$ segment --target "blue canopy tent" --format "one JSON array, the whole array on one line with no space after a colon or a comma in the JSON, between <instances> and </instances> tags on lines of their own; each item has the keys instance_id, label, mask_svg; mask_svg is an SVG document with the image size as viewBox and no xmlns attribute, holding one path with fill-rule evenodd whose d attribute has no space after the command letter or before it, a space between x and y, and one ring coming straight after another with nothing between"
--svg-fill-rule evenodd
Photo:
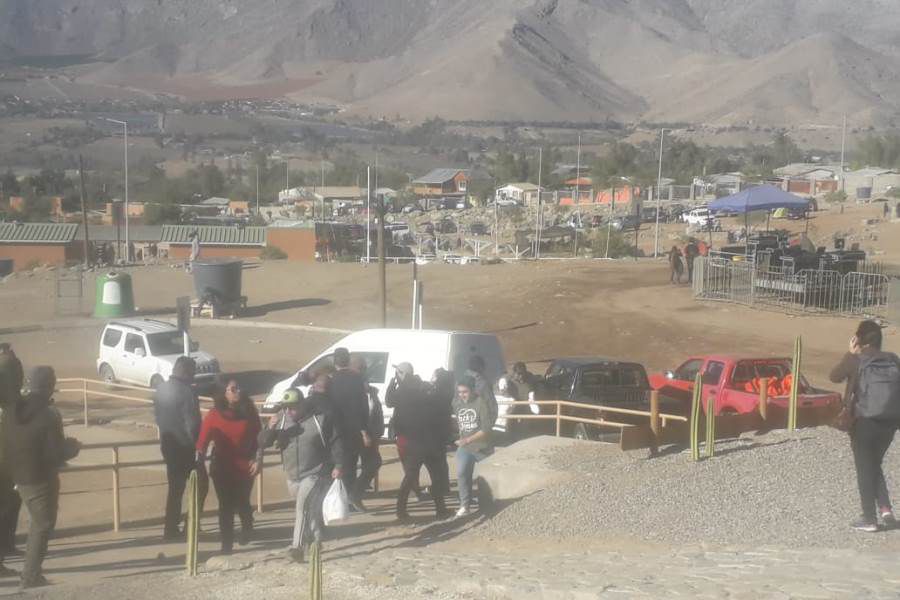
<instances>
[{"instance_id":1,"label":"blue canopy tent","mask_svg":"<svg viewBox=\"0 0 900 600\"><path fill-rule=\"evenodd\" d=\"M770 211L781 208L790 209L803 209L808 216L809 201L772 185L764 185L749 188L738 193L717 199L707 206L712 213L725 211L745 214L745 226L749 232L747 224L747 216L750 212L763 210ZM767 216L767 231L768 229L768 214Z\"/></svg>"}]
</instances>

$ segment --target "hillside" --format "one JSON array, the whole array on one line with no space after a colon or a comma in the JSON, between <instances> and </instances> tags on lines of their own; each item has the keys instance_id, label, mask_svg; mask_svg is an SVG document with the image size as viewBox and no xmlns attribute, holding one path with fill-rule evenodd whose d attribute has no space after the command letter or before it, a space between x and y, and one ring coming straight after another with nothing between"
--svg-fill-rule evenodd
<instances>
[{"instance_id":1,"label":"hillside","mask_svg":"<svg viewBox=\"0 0 900 600\"><path fill-rule=\"evenodd\" d=\"M889 0L861 0L852 5L834 0L551 0L378 0L41 0L0 0L0 58L81 55L99 61L82 72L81 82L171 93L199 99L283 94L297 100L339 103L352 113L419 118L436 115L457 119L624 120L683 121L719 124L803 124L833 122L845 113L858 125L891 122L900 112L900 33L900 4Z\"/></svg>"}]
</instances>

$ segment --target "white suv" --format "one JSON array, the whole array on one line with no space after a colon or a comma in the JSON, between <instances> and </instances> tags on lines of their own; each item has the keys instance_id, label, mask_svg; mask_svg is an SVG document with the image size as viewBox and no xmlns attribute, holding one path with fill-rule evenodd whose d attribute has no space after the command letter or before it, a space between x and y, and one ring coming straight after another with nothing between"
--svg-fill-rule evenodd
<instances>
[{"instance_id":1,"label":"white suv","mask_svg":"<svg viewBox=\"0 0 900 600\"><path fill-rule=\"evenodd\" d=\"M713 229L718 229L720 226L719 220L714 216L708 208L702 207L704 208L696 208L687 213L683 217L684 221L690 225L701 227L705 227L709 226Z\"/></svg>"},{"instance_id":2,"label":"white suv","mask_svg":"<svg viewBox=\"0 0 900 600\"><path fill-rule=\"evenodd\" d=\"M184 354L183 334L174 326L165 322L148 319L129 319L114 321L107 324L101 337L97 365L99 376L108 383L123 382L155 388L170 377L175 361ZM213 382L220 369L218 361L210 354L198 351L199 345L195 342L190 342L190 357L194 359L197 367L195 381L201 385Z\"/></svg>"}]
</instances>

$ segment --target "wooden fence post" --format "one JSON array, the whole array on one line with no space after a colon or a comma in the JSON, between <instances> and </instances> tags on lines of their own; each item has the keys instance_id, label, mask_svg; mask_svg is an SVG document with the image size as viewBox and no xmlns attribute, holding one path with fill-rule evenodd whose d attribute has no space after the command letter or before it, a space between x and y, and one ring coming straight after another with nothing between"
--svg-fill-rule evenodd
<instances>
[{"instance_id":1,"label":"wooden fence post","mask_svg":"<svg viewBox=\"0 0 900 600\"><path fill-rule=\"evenodd\" d=\"M264 482L264 457L258 464L257 487L257 512L262 515L264 511L264 494L263 490Z\"/></svg>"},{"instance_id":2,"label":"wooden fence post","mask_svg":"<svg viewBox=\"0 0 900 600\"><path fill-rule=\"evenodd\" d=\"M706 457L711 459L714 455L715 447L715 421L716 417L715 412L715 398L711 395L707 400L706 425Z\"/></svg>"},{"instance_id":3,"label":"wooden fence post","mask_svg":"<svg viewBox=\"0 0 900 600\"><path fill-rule=\"evenodd\" d=\"M789 400L788 413L788 422L787 427L789 431L795 431L797 427L797 411L798 397L800 382L800 376L802 353L802 339L798 336L795 342L795 346L792 367L792 383Z\"/></svg>"},{"instance_id":4,"label":"wooden fence post","mask_svg":"<svg viewBox=\"0 0 900 600\"><path fill-rule=\"evenodd\" d=\"M656 389L650 392L650 426L655 438L656 443L658 444L659 437L661 432L659 410L659 393Z\"/></svg>"},{"instance_id":5,"label":"wooden fence post","mask_svg":"<svg viewBox=\"0 0 900 600\"><path fill-rule=\"evenodd\" d=\"M698 372L695 379L692 397L690 429L690 442L692 458L695 461L699 461L700 457L699 442L699 435L700 413L702 409L701 405L702 383L701 375Z\"/></svg>"},{"instance_id":6,"label":"wooden fence post","mask_svg":"<svg viewBox=\"0 0 900 600\"><path fill-rule=\"evenodd\" d=\"M113 480L112 484L113 500L113 510L114 532L119 532L120 528L120 491L119 464L119 458L118 447L112 447L112 462Z\"/></svg>"},{"instance_id":7,"label":"wooden fence post","mask_svg":"<svg viewBox=\"0 0 900 600\"><path fill-rule=\"evenodd\" d=\"M768 378L761 378L760 382L759 399L759 414L764 423L767 421L768 388Z\"/></svg>"},{"instance_id":8,"label":"wooden fence post","mask_svg":"<svg viewBox=\"0 0 900 600\"><path fill-rule=\"evenodd\" d=\"M561 406L560 402L557 402L556 407L556 437L561 437Z\"/></svg>"},{"instance_id":9,"label":"wooden fence post","mask_svg":"<svg viewBox=\"0 0 900 600\"><path fill-rule=\"evenodd\" d=\"M86 429L89 425L88 418L88 402L87 383L87 379L82 379L83 405L84 426Z\"/></svg>"}]
</instances>

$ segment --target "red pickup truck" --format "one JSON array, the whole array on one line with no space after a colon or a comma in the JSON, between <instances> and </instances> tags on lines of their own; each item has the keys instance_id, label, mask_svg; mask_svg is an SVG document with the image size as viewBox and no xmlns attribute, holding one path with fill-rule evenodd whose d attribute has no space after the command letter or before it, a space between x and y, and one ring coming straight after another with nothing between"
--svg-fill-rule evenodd
<instances>
[{"instance_id":1,"label":"red pickup truck","mask_svg":"<svg viewBox=\"0 0 900 600\"><path fill-rule=\"evenodd\" d=\"M696 375L701 373L703 385L702 403L705 410L709 397L715 397L715 414L730 413L748 413L758 410L761 381L764 377L768 382L769 403L786 408L792 384L791 358L759 358L724 355L709 355L690 358L673 371L649 375L651 388L659 391L661 396L684 401L686 409L690 403ZM798 403L799 407L822 406L840 402L840 394L814 388L801 376Z\"/></svg>"}]
</instances>

